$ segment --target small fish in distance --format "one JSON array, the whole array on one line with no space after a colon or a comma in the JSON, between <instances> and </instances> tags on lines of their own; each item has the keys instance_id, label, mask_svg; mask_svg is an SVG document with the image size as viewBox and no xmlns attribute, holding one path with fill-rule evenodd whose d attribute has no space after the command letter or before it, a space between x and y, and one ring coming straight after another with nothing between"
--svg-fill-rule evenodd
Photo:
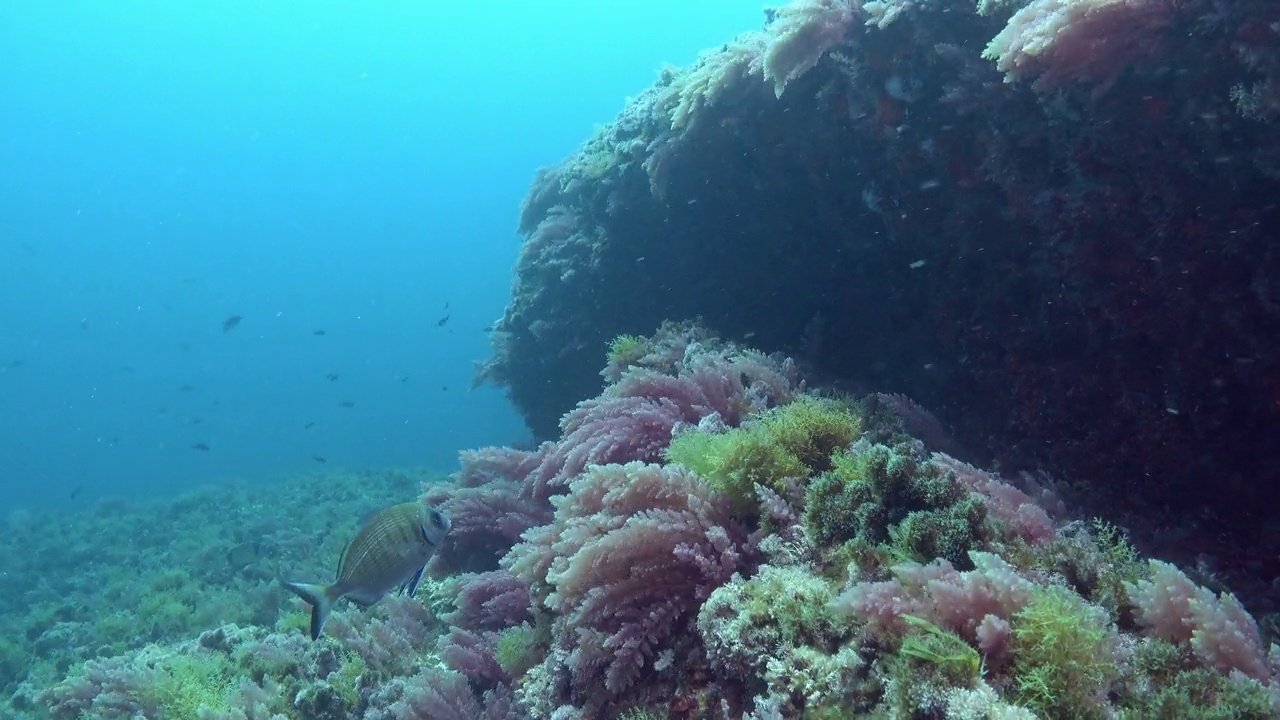
<instances>
[{"instance_id":1,"label":"small fish in distance","mask_svg":"<svg viewBox=\"0 0 1280 720\"><path fill-rule=\"evenodd\" d=\"M336 373L329 373L325 375L326 379L331 382L336 381L340 376Z\"/></svg>"},{"instance_id":2,"label":"small fish in distance","mask_svg":"<svg viewBox=\"0 0 1280 720\"><path fill-rule=\"evenodd\" d=\"M326 331L323 329L318 329L312 332L312 334L316 336L322 336L326 335Z\"/></svg>"},{"instance_id":3,"label":"small fish in distance","mask_svg":"<svg viewBox=\"0 0 1280 720\"><path fill-rule=\"evenodd\" d=\"M222 329L224 333L228 332L235 328L239 325L243 318L242 316L232 314L222 322Z\"/></svg>"},{"instance_id":4,"label":"small fish in distance","mask_svg":"<svg viewBox=\"0 0 1280 720\"><path fill-rule=\"evenodd\" d=\"M354 408L355 403L351 401L343 401L339 403L339 407L346 408Z\"/></svg>"},{"instance_id":5,"label":"small fish in distance","mask_svg":"<svg viewBox=\"0 0 1280 720\"><path fill-rule=\"evenodd\" d=\"M314 455L310 458L314 461L321 464L325 464L327 461L325 457L317 455Z\"/></svg>"},{"instance_id":6,"label":"small fish in distance","mask_svg":"<svg viewBox=\"0 0 1280 720\"><path fill-rule=\"evenodd\" d=\"M336 580L330 585L284 582L284 586L312 605L310 634L313 641L320 637L332 608L339 600L346 598L363 607L371 606L392 590L399 588L405 595L412 596L420 583L425 566L451 527L451 522L443 513L420 502L414 501L388 507L370 518L343 551L339 559Z\"/></svg>"},{"instance_id":7,"label":"small fish in distance","mask_svg":"<svg viewBox=\"0 0 1280 720\"><path fill-rule=\"evenodd\" d=\"M209 451L210 447L206 444L202 442L198 442L200 443L195 443L190 446L193 449L201 451Z\"/></svg>"},{"instance_id":8,"label":"small fish in distance","mask_svg":"<svg viewBox=\"0 0 1280 720\"><path fill-rule=\"evenodd\" d=\"M303 429L308 429L312 428L315 424L314 420L306 423L303 427Z\"/></svg>"},{"instance_id":9,"label":"small fish in distance","mask_svg":"<svg viewBox=\"0 0 1280 720\"><path fill-rule=\"evenodd\" d=\"M441 319L437 321L437 327L442 327L448 322L450 318L450 314L446 313Z\"/></svg>"}]
</instances>

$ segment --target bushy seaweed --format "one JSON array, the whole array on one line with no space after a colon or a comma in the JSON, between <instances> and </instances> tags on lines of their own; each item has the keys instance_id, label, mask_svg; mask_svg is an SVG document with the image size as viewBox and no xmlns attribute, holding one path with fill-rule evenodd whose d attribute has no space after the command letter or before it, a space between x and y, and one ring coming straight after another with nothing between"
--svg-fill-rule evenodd
<instances>
[{"instance_id":1,"label":"bushy seaweed","mask_svg":"<svg viewBox=\"0 0 1280 720\"><path fill-rule=\"evenodd\" d=\"M495 657L500 666L514 678L520 678L541 660L546 652L546 647L549 643L549 629L545 627L536 627L528 622L502 630L497 640Z\"/></svg>"},{"instance_id":2,"label":"bushy seaweed","mask_svg":"<svg viewBox=\"0 0 1280 720\"><path fill-rule=\"evenodd\" d=\"M616 367L624 368L634 364L648 353L651 347L649 342L645 339L634 335L622 334L610 341L607 356L607 365Z\"/></svg>"},{"instance_id":3,"label":"bushy seaweed","mask_svg":"<svg viewBox=\"0 0 1280 720\"><path fill-rule=\"evenodd\" d=\"M169 655L157 665L158 681L152 686L161 717L184 718L200 717L200 711L211 712L228 709L228 698L236 684L237 668L222 655L210 653L188 655Z\"/></svg>"},{"instance_id":4,"label":"bushy seaweed","mask_svg":"<svg viewBox=\"0 0 1280 720\"><path fill-rule=\"evenodd\" d=\"M860 434L860 421L847 404L834 400L803 396L788 404L768 411L742 427L716 434L695 431L678 435L667 448L667 459L693 470L709 482L716 490L730 498L739 511L753 512L756 506L756 484L782 492L788 480L803 480L831 468L833 454L849 446Z\"/></svg>"},{"instance_id":5,"label":"bushy seaweed","mask_svg":"<svg viewBox=\"0 0 1280 720\"><path fill-rule=\"evenodd\" d=\"M1178 718L1182 720L1263 720L1275 716L1269 692L1262 684L1243 676L1229 676L1215 670L1199 666L1184 649L1163 640L1145 638L1134 647L1132 666L1137 682L1149 691L1135 694L1118 715L1122 720L1141 720L1147 718Z\"/></svg>"},{"instance_id":6,"label":"bushy seaweed","mask_svg":"<svg viewBox=\"0 0 1280 720\"><path fill-rule=\"evenodd\" d=\"M982 670L982 660L977 650L957 634L943 629L925 619L910 615L902 615L911 630L904 637L898 652L900 656L929 664L954 684L968 684L980 677Z\"/></svg>"},{"instance_id":7,"label":"bushy seaweed","mask_svg":"<svg viewBox=\"0 0 1280 720\"><path fill-rule=\"evenodd\" d=\"M1045 586L1035 588L1028 604L1012 618L1012 635L1011 648L1014 659L1015 695L1021 703L1048 717L1103 717L1107 706L1106 693L1120 673L1113 645L1117 640L1107 617L1099 608L1086 603L1072 591L1060 586Z\"/></svg>"},{"instance_id":8,"label":"bushy seaweed","mask_svg":"<svg viewBox=\"0 0 1280 720\"><path fill-rule=\"evenodd\" d=\"M926 560L941 556L962 569L969 567L968 551L976 546L986 518L986 506L949 476L930 463L918 460L907 446L874 445L856 450L837 453L832 459L832 468L810 481L806 492L804 520L811 537L821 546L831 546L851 542L862 547L881 546L897 560Z\"/></svg>"}]
</instances>

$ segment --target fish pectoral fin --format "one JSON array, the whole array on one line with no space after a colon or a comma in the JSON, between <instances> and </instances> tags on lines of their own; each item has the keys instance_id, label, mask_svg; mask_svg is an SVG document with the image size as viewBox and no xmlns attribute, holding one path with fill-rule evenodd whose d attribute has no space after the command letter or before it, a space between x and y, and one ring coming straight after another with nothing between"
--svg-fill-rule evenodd
<instances>
[{"instance_id":1,"label":"fish pectoral fin","mask_svg":"<svg viewBox=\"0 0 1280 720\"><path fill-rule=\"evenodd\" d=\"M418 569L416 573L412 577L402 588L402 592L407 596L412 597L414 596L424 574L425 569L425 565Z\"/></svg>"}]
</instances>

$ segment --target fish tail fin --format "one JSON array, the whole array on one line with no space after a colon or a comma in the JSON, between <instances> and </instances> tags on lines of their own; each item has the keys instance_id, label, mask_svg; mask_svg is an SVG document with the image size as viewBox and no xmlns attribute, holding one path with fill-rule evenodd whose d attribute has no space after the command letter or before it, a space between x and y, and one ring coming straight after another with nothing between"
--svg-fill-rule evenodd
<instances>
[{"instance_id":1,"label":"fish tail fin","mask_svg":"<svg viewBox=\"0 0 1280 720\"><path fill-rule=\"evenodd\" d=\"M311 638L316 641L321 635L335 600L332 586L327 586L315 584L284 582L284 586L312 606L310 630Z\"/></svg>"}]
</instances>

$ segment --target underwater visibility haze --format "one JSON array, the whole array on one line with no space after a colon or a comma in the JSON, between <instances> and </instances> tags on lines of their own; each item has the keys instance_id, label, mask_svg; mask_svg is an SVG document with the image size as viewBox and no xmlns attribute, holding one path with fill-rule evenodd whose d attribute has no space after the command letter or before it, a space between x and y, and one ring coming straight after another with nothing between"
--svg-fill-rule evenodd
<instances>
[{"instance_id":1,"label":"underwater visibility haze","mask_svg":"<svg viewBox=\"0 0 1280 720\"><path fill-rule=\"evenodd\" d=\"M518 244L513 232L520 197L534 169L563 157L667 62L686 63L703 47L757 19L760 8L739 2L705 3L695 12L677 3L514 2L493 13L467 3L5 3L0 8L0 254L0 462L4 510L60 505L75 491L81 504L104 495L169 494L204 483L238 478L263 481L318 465L451 467L458 448L516 441L527 434L501 394L491 388L468 392L474 363L488 355L488 328L501 313ZM233 314L244 320L224 333L223 322Z\"/></svg>"},{"instance_id":2,"label":"underwater visibility haze","mask_svg":"<svg viewBox=\"0 0 1280 720\"><path fill-rule=\"evenodd\" d=\"M0 638L0 717L18 720L812 720L1255 719L1280 718L1280 6L1272 0L791 0L763 9L751 2L253 3L0 3Z\"/></svg>"}]
</instances>

